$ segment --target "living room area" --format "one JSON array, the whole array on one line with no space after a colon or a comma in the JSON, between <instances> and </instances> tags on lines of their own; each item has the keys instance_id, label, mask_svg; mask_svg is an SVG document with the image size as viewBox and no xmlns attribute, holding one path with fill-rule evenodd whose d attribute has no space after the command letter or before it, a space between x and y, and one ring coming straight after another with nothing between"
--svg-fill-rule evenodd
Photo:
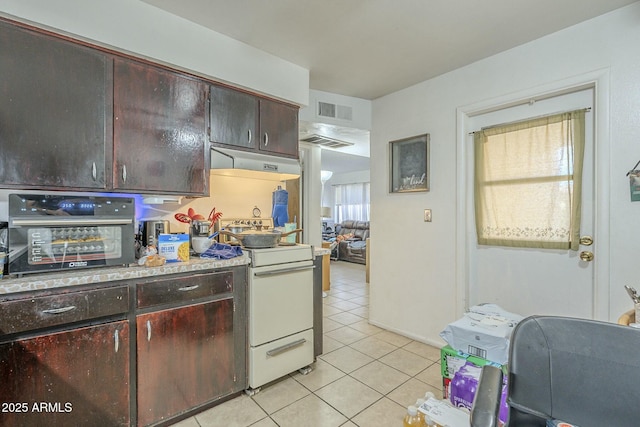
<instances>
[{"instance_id":1,"label":"living room area","mask_svg":"<svg viewBox=\"0 0 640 427\"><path fill-rule=\"evenodd\" d=\"M370 151L371 101L314 90L310 90L310 99L309 106L301 109L299 115L299 138L301 146L314 146L320 148L320 181L322 185L320 196L322 236L322 246L331 250L331 262L348 262L368 266L368 249L370 234Z\"/></svg>"},{"instance_id":2,"label":"living room area","mask_svg":"<svg viewBox=\"0 0 640 427\"><path fill-rule=\"evenodd\" d=\"M360 156L327 149L321 149L321 162L322 166L321 175L322 190L321 195L322 237L323 247L331 249L331 261L342 261L368 265L367 258L367 248L370 237L370 183L369 158L365 156Z\"/></svg>"},{"instance_id":3,"label":"living room area","mask_svg":"<svg viewBox=\"0 0 640 427\"><path fill-rule=\"evenodd\" d=\"M366 182L355 182L341 183L339 175L333 185L327 186L330 190L324 190L326 183L323 179L323 194L322 246L330 250L330 261L335 262L345 262L365 265L367 284L369 280L369 267L370 225L369 218L370 212L368 170L357 173L349 173L346 179L351 181L368 179Z\"/></svg>"},{"instance_id":4,"label":"living room area","mask_svg":"<svg viewBox=\"0 0 640 427\"><path fill-rule=\"evenodd\" d=\"M331 260L336 261L344 261L362 264L367 264L367 246L369 239L369 221L359 221L348 220L334 225L335 230L325 222L323 225L323 247L331 250Z\"/></svg>"}]
</instances>

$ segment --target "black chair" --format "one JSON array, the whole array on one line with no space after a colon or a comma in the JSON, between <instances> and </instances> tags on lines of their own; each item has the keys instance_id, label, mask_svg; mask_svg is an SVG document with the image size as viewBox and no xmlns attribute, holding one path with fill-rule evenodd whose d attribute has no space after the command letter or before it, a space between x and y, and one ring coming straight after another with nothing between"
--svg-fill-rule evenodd
<instances>
[{"instance_id":1,"label":"black chair","mask_svg":"<svg viewBox=\"0 0 640 427\"><path fill-rule=\"evenodd\" d=\"M640 427L640 330L616 324L591 320L548 316L532 316L521 321L514 330L510 345L510 354L508 370L508 396L509 414L506 427L545 427L547 419L556 419L582 427ZM484 366L471 413L471 427L496 427L497 423L502 381L502 374L499 368Z\"/></svg>"}]
</instances>

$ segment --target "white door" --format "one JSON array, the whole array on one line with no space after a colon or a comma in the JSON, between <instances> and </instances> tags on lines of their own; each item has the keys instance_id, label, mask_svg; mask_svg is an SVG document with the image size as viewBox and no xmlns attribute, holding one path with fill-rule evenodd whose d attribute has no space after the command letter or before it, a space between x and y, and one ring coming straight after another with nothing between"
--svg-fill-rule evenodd
<instances>
[{"instance_id":1,"label":"white door","mask_svg":"<svg viewBox=\"0 0 640 427\"><path fill-rule=\"evenodd\" d=\"M468 260L467 293L469 306L485 302L495 303L507 310L525 316L536 314L549 314L588 318L594 318L594 268L598 255L595 246L580 246L579 251L514 248L478 245L475 230L473 191L473 136L469 135L467 143L471 145L466 159L467 167L467 210L466 219ZM593 236L594 226L594 131L593 120L595 112L593 108L594 89L585 89L577 92L471 117L468 122L468 131L472 132L483 127L588 107L593 109L585 114L586 139L583 179L581 236L589 235L596 241L599 236ZM594 262L582 261L579 256L582 251L594 252Z\"/></svg>"}]
</instances>

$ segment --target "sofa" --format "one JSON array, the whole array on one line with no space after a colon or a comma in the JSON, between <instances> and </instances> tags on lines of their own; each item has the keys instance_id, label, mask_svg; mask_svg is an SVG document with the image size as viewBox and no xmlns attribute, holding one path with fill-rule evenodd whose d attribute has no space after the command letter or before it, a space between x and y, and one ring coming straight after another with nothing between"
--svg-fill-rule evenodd
<instances>
[{"instance_id":1,"label":"sofa","mask_svg":"<svg viewBox=\"0 0 640 427\"><path fill-rule=\"evenodd\" d=\"M338 243L337 251L339 260L363 264L366 264L366 241L370 236L369 221L359 221L347 220L336 226L336 239Z\"/></svg>"}]
</instances>

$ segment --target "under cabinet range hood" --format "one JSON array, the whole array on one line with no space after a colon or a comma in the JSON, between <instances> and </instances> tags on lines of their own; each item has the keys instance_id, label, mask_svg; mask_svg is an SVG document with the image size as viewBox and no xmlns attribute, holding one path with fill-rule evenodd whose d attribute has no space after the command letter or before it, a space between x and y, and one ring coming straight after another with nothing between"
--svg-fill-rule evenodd
<instances>
[{"instance_id":1,"label":"under cabinet range hood","mask_svg":"<svg viewBox=\"0 0 640 427\"><path fill-rule=\"evenodd\" d=\"M249 178L268 180L281 181L299 178L301 171L301 167L298 160L257 153L215 147L211 149L211 174Z\"/></svg>"}]
</instances>

